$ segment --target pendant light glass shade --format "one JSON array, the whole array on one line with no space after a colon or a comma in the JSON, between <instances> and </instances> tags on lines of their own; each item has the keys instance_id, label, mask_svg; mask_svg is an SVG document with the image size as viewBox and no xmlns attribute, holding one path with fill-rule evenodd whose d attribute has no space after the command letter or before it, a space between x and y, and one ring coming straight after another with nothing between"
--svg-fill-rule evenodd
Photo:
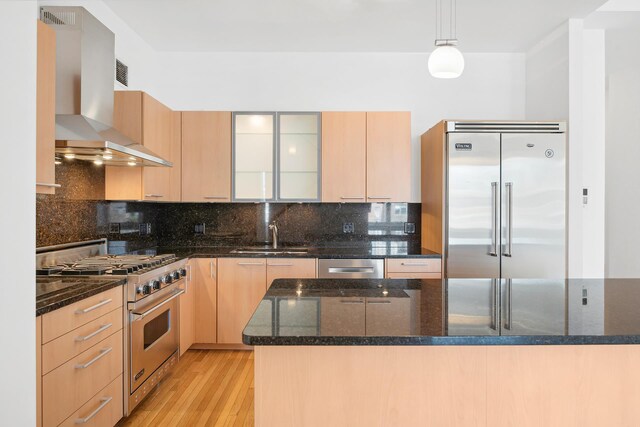
<instances>
[{"instance_id":1,"label":"pendant light glass shade","mask_svg":"<svg viewBox=\"0 0 640 427\"><path fill-rule=\"evenodd\" d=\"M463 55L455 46L449 45L443 45L438 47L429 55L428 65L429 71L432 76L438 78L450 79L459 77L463 72L465 64Z\"/></svg>"}]
</instances>

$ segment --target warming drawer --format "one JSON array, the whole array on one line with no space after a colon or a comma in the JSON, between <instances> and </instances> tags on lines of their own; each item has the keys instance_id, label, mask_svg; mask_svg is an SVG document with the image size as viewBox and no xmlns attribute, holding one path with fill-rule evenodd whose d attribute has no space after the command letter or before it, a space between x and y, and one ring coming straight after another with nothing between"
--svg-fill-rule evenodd
<instances>
[{"instance_id":1,"label":"warming drawer","mask_svg":"<svg viewBox=\"0 0 640 427\"><path fill-rule=\"evenodd\" d=\"M318 278L370 278L368 279L384 278L384 259L318 259Z\"/></svg>"}]
</instances>

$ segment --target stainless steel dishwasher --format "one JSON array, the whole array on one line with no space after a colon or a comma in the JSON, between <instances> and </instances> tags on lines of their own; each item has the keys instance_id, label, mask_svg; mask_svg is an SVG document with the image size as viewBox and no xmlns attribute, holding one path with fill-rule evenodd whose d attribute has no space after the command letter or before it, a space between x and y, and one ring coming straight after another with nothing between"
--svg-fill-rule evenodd
<instances>
[{"instance_id":1,"label":"stainless steel dishwasher","mask_svg":"<svg viewBox=\"0 0 640 427\"><path fill-rule=\"evenodd\" d=\"M380 279L384 278L384 260L380 259L318 259L318 278L367 278Z\"/></svg>"}]
</instances>

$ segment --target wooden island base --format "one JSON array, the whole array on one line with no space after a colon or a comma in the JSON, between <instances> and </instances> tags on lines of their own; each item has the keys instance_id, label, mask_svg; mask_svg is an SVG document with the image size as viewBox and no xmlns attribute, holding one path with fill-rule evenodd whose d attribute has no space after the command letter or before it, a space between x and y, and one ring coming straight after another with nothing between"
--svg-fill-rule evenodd
<instances>
[{"instance_id":1,"label":"wooden island base","mask_svg":"<svg viewBox=\"0 0 640 427\"><path fill-rule=\"evenodd\" d=\"M564 426L640 426L640 345L532 345L523 346L255 346L255 426L331 426Z\"/></svg>"}]
</instances>

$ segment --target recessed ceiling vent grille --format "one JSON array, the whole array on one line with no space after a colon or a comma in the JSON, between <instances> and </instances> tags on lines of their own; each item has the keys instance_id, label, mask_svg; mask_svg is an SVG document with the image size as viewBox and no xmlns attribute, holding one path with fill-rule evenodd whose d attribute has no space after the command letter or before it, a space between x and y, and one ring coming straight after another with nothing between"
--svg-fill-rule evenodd
<instances>
[{"instance_id":1,"label":"recessed ceiling vent grille","mask_svg":"<svg viewBox=\"0 0 640 427\"><path fill-rule=\"evenodd\" d=\"M40 8L40 19L45 23L51 25L72 26L76 25L76 13L74 10L70 10L66 11L58 10L54 13L54 12L44 7Z\"/></svg>"},{"instance_id":2,"label":"recessed ceiling vent grille","mask_svg":"<svg viewBox=\"0 0 640 427\"><path fill-rule=\"evenodd\" d=\"M116 59L116 81L120 83L126 87L128 87L128 66Z\"/></svg>"},{"instance_id":3,"label":"recessed ceiling vent grille","mask_svg":"<svg viewBox=\"0 0 640 427\"><path fill-rule=\"evenodd\" d=\"M561 133L566 132L566 122L512 122L508 121L502 122L493 121L479 122L456 122L452 121L447 123L447 132L482 132L505 133Z\"/></svg>"}]
</instances>

